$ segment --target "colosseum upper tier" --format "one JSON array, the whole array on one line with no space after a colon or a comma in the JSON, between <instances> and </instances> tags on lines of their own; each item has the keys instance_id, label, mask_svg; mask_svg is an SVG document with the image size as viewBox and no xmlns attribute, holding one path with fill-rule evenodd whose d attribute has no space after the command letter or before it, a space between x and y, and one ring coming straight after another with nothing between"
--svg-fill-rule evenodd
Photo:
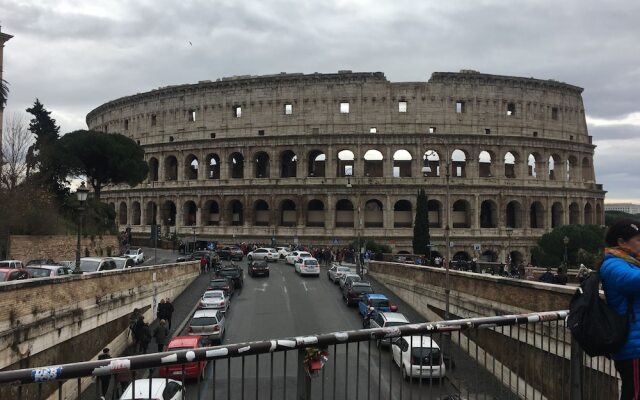
<instances>
[{"instance_id":1,"label":"colosseum upper tier","mask_svg":"<svg viewBox=\"0 0 640 400\"><path fill-rule=\"evenodd\" d=\"M111 101L89 112L86 121L90 129L127 135L142 145L151 170L147 181L135 187L116 185L104 189L104 199L115 208L121 229L129 226L135 234L147 237L151 224L161 224L163 234L177 233L181 237L233 242L293 243L344 246L359 236L391 245L395 251L410 250L418 189L425 189L428 199L428 218L433 252L445 254L445 226L449 226L451 254L464 258L479 257L489 261L528 260L537 237L563 224L603 224L604 190L595 181L593 165L594 146L588 134L580 88L553 80L491 75L465 70L458 73L434 72L427 82L389 82L383 73L356 73L341 70L336 74L282 74L266 76L240 76L190 84L164 87Z\"/></svg>"}]
</instances>

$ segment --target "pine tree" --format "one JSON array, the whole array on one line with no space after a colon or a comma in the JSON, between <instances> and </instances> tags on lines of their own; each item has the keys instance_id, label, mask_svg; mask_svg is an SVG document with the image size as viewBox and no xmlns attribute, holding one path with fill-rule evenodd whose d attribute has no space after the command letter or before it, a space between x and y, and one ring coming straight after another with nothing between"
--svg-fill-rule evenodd
<instances>
[{"instance_id":1,"label":"pine tree","mask_svg":"<svg viewBox=\"0 0 640 400\"><path fill-rule=\"evenodd\" d=\"M416 212L414 224L413 245L413 254L424 254L428 259L429 255L427 249L430 243L429 224L428 218L427 197L424 189L420 189L417 196L416 207Z\"/></svg>"}]
</instances>

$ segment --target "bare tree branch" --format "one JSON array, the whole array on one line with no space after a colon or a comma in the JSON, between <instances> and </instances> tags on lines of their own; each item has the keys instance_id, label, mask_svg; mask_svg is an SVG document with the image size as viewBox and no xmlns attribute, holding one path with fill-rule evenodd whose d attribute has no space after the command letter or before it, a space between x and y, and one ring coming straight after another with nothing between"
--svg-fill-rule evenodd
<instances>
[{"instance_id":1,"label":"bare tree branch","mask_svg":"<svg viewBox=\"0 0 640 400\"><path fill-rule=\"evenodd\" d=\"M0 188L5 189L10 191L14 189L23 181L26 176L27 165L26 160L27 153L30 146L33 142L33 135L28 129L28 121L25 114L14 113L4 117L6 118L3 126L3 130L0 178Z\"/></svg>"}]
</instances>

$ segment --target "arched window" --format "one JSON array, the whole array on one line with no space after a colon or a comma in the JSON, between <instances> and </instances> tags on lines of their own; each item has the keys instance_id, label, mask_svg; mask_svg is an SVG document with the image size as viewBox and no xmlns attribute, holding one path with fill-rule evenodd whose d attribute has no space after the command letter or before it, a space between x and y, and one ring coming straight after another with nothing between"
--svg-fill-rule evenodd
<instances>
[{"instance_id":1,"label":"arched window","mask_svg":"<svg viewBox=\"0 0 640 400\"><path fill-rule=\"evenodd\" d=\"M451 158L451 165L452 169L450 173L452 177L466 177L466 160L467 156L465 152L459 149L453 151Z\"/></svg>"},{"instance_id":2,"label":"arched window","mask_svg":"<svg viewBox=\"0 0 640 400\"><path fill-rule=\"evenodd\" d=\"M364 175L367 177L383 177L383 156L381 152L377 150L368 150L364 156Z\"/></svg>"},{"instance_id":3,"label":"arched window","mask_svg":"<svg viewBox=\"0 0 640 400\"><path fill-rule=\"evenodd\" d=\"M268 203L264 200L260 199L254 203L254 220L253 224L256 226L268 226L270 221L270 212Z\"/></svg>"},{"instance_id":4,"label":"arched window","mask_svg":"<svg viewBox=\"0 0 640 400\"><path fill-rule=\"evenodd\" d=\"M572 225L576 225L580 223L580 208L576 202L570 204L569 209L569 224Z\"/></svg>"},{"instance_id":5,"label":"arched window","mask_svg":"<svg viewBox=\"0 0 640 400\"><path fill-rule=\"evenodd\" d=\"M438 228L442 228L442 206L440 202L432 199L433 200L428 200L427 205L428 216L429 222L429 227Z\"/></svg>"},{"instance_id":6,"label":"arched window","mask_svg":"<svg viewBox=\"0 0 640 400\"><path fill-rule=\"evenodd\" d=\"M281 155L281 177L284 178L297 177L297 156L294 152L290 150L285 150Z\"/></svg>"},{"instance_id":7,"label":"arched window","mask_svg":"<svg viewBox=\"0 0 640 400\"><path fill-rule=\"evenodd\" d=\"M412 175L412 167L411 169L412 161L412 157L410 152L406 150L402 149L395 152L393 156L393 171L392 169L393 176L398 178L411 177Z\"/></svg>"},{"instance_id":8,"label":"arched window","mask_svg":"<svg viewBox=\"0 0 640 400\"><path fill-rule=\"evenodd\" d=\"M236 179L244 179L244 159L243 155L237 152L235 152L230 155L229 160L229 165L231 173L231 178Z\"/></svg>"},{"instance_id":9,"label":"arched window","mask_svg":"<svg viewBox=\"0 0 640 400\"><path fill-rule=\"evenodd\" d=\"M309 152L308 163L308 177L325 177L326 159L326 154L319 150L314 150Z\"/></svg>"},{"instance_id":10,"label":"arched window","mask_svg":"<svg viewBox=\"0 0 640 400\"><path fill-rule=\"evenodd\" d=\"M136 201L135 200L132 204L132 225L141 225L141 207L140 202Z\"/></svg>"},{"instance_id":11,"label":"arched window","mask_svg":"<svg viewBox=\"0 0 640 400\"><path fill-rule=\"evenodd\" d=\"M530 228L545 228L544 219L544 209L542 205L539 201L536 201L531 204L530 209Z\"/></svg>"},{"instance_id":12,"label":"arched window","mask_svg":"<svg viewBox=\"0 0 640 400\"><path fill-rule=\"evenodd\" d=\"M481 151L478 159L479 165L479 177L493 177L493 165L492 163L494 158L492 154L488 151Z\"/></svg>"},{"instance_id":13,"label":"arched window","mask_svg":"<svg viewBox=\"0 0 640 400\"><path fill-rule=\"evenodd\" d=\"M593 208L591 204L590 203L586 203L584 209L584 224L592 224L594 223L593 212Z\"/></svg>"},{"instance_id":14,"label":"arched window","mask_svg":"<svg viewBox=\"0 0 640 400\"><path fill-rule=\"evenodd\" d=\"M520 203L516 201L512 201L507 204L506 209L506 227L513 228L522 228L522 207Z\"/></svg>"},{"instance_id":15,"label":"arched window","mask_svg":"<svg viewBox=\"0 0 640 400\"><path fill-rule=\"evenodd\" d=\"M354 208L353 204L350 200L344 199L340 199L336 204L336 214L335 227L354 227Z\"/></svg>"},{"instance_id":16,"label":"arched window","mask_svg":"<svg viewBox=\"0 0 640 400\"><path fill-rule=\"evenodd\" d=\"M257 152L254 158L254 178L270 178L270 160L269 155L265 152Z\"/></svg>"},{"instance_id":17,"label":"arched window","mask_svg":"<svg viewBox=\"0 0 640 400\"><path fill-rule=\"evenodd\" d=\"M289 199L286 199L281 202L280 207L280 226L297 226L296 206L295 202Z\"/></svg>"},{"instance_id":18,"label":"arched window","mask_svg":"<svg viewBox=\"0 0 640 400\"><path fill-rule=\"evenodd\" d=\"M508 152L505 154L504 161L504 174L506 178L512 178L512 179L517 177L516 170L515 165L516 167L516 154L515 156L513 152Z\"/></svg>"},{"instance_id":19,"label":"arched window","mask_svg":"<svg viewBox=\"0 0 640 400\"><path fill-rule=\"evenodd\" d=\"M486 200L481 203L480 222L480 228L493 228L497 227L497 208L496 203L490 200Z\"/></svg>"},{"instance_id":20,"label":"arched window","mask_svg":"<svg viewBox=\"0 0 640 400\"><path fill-rule=\"evenodd\" d=\"M196 226L197 207L194 201L188 201L184 203L183 210L183 226Z\"/></svg>"},{"instance_id":21,"label":"arched window","mask_svg":"<svg viewBox=\"0 0 640 400\"><path fill-rule=\"evenodd\" d=\"M410 227L413 225L412 214L412 205L410 201L406 200L400 200L395 203L394 208L394 227Z\"/></svg>"},{"instance_id":22,"label":"arched window","mask_svg":"<svg viewBox=\"0 0 640 400\"><path fill-rule=\"evenodd\" d=\"M452 211L452 220L453 228L469 228L471 219L469 213L470 207L467 201L463 200L459 200L453 203Z\"/></svg>"},{"instance_id":23,"label":"arched window","mask_svg":"<svg viewBox=\"0 0 640 400\"><path fill-rule=\"evenodd\" d=\"M214 200L208 200L205 204L203 212L203 224L210 226L219 225L220 221L220 211L218 202Z\"/></svg>"},{"instance_id":24,"label":"arched window","mask_svg":"<svg viewBox=\"0 0 640 400\"><path fill-rule=\"evenodd\" d=\"M122 225L127 225L128 218L128 214L127 205L125 202L121 202L119 206L119 210L118 214L119 218L119 224Z\"/></svg>"},{"instance_id":25,"label":"arched window","mask_svg":"<svg viewBox=\"0 0 640 400\"><path fill-rule=\"evenodd\" d=\"M185 180L197 180L198 178L199 163L198 159L195 155L191 154L186 157L185 164Z\"/></svg>"},{"instance_id":26,"label":"arched window","mask_svg":"<svg viewBox=\"0 0 640 400\"><path fill-rule=\"evenodd\" d=\"M324 203L318 199L314 199L309 202L307 208L307 218L306 225L310 227L325 227L325 210Z\"/></svg>"},{"instance_id":27,"label":"arched window","mask_svg":"<svg viewBox=\"0 0 640 400\"><path fill-rule=\"evenodd\" d=\"M559 202L555 202L552 206L552 216L551 214L552 219L551 224L552 222L552 228L555 228L563 225L564 217L564 212L562 204Z\"/></svg>"},{"instance_id":28,"label":"arched window","mask_svg":"<svg viewBox=\"0 0 640 400\"><path fill-rule=\"evenodd\" d=\"M175 226L176 222L177 209L175 203L172 201L168 200L163 203L161 211L161 219L162 217L161 224L169 226Z\"/></svg>"},{"instance_id":29,"label":"arched window","mask_svg":"<svg viewBox=\"0 0 640 400\"><path fill-rule=\"evenodd\" d=\"M167 156L165 159L165 180L168 181L173 181L177 180L177 167L178 165L177 160L175 156Z\"/></svg>"},{"instance_id":30,"label":"arched window","mask_svg":"<svg viewBox=\"0 0 640 400\"><path fill-rule=\"evenodd\" d=\"M365 203L364 212L364 227L383 227L384 216L383 213L383 205L379 200L375 199L370 199Z\"/></svg>"},{"instance_id":31,"label":"arched window","mask_svg":"<svg viewBox=\"0 0 640 400\"><path fill-rule=\"evenodd\" d=\"M157 205L154 201L150 201L147 203L146 210L146 219L145 221L146 225L156 225L157 223L158 211Z\"/></svg>"},{"instance_id":32,"label":"arched window","mask_svg":"<svg viewBox=\"0 0 640 400\"><path fill-rule=\"evenodd\" d=\"M149 171L148 180L149 182L153 182L158 181L158 172L159 164L158 160L154 157L153 157L148 160Z\"/></svg>"},{"instance_id":33,"label":"arched window","mask_svg":"<svg viewBox=\"0 0 640 400\"><path fill-rule=\"evenodd\" d=\"M240 226L244 225L244 208L242 203L238 200L232 200L229 204L229 212L231 217L230 220L232 226Z\"/></svg>"},{"instance_id":34,"label":"arched window","mask_svg":"<svg viewBox=\"0 0 640 400\"><path fill-rule=\"evenodd\" d=\"M220 160L217 154L207 154L207 167L208 165L207 178L210 179L220 179Z\"/></svg>"},{"instance_id":35,"label":"arched window","mask_svg":"<svg viewBox=\"0 0 640 400\"><path fill-rule=\"evenodd\" d=\"M426 151L423 155L423 163L422 172L424 177L435 177L440 176L440 157L437 151L431 149Z\"/></svg>"},{"instance_id":36,"label":"arched window","mask_svg":"<svg viewBox=\"0 0 640 400\"><path fill-rule=\"evenodd\" d=\"M352 176L354 175L355 161L355 157L353 152L349 150L343 150L338 153L337 177L343 177Z\"/></svg>"}]
</instances>

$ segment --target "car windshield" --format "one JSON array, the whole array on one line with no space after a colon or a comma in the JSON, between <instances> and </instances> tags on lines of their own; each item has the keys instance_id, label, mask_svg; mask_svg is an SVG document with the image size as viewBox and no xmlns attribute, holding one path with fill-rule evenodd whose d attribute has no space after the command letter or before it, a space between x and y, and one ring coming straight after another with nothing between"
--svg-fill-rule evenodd
<instances>
[{"instance_id":1,"label":"car windshield","mask_svg":"<svg viewBox=\"0 0 640 400\"><path fill-rule=\"evenodd\" d=\"M193 318L191 322L192 327L193 326L204 326L213 325L217 324L217 321L215 317L199 317L197 318Z\"/></svg>"},{"instance_id":2,"label":"car windshield","mask_svg":"<svg viewBox=\"0 0 640 400\"><path fill-rule=\"evenodd\" d=\"M228 285L228 282L225 280L218 280L214 281L210 281L210 285L213 287L223 287Z\"/></svg>"},{"instance_id":3,"label":"car windshield","mask_svg":"<svg viewBox=\"0 0 640 400\"><path fill-rule=\"evenodd\" d=\"M353 289L354 292L357 293L361 294L366 293L373 293L373 289L369 286L354 286Z\"/></svg>"},{"instance_id":4,"label":"car windshield","mask_svg":"<svg viewBox=\"0 0 640 400\"><path fill-rule=\"evenodd\" d=\"M371 305L372 306L376 308L384 308L389 307L389 303L387 299L370 299Z\"/></svg>"},{"instance_id":5,"label":"car windshield","mask_svg":"<svg viewBox=\"0 0 640 400\"><path fill-rule=\"evenodd\" d=\"M99 267L100 263L99 261L85 260L81 260L80 267L81 270L87 272L93 272L97 271L98 267Z\"/></svg>"},{"instance_id":6,"label":"car windshield","mask_svg":"<svg viewBox=\"0 0 640 400\"><path fill-rule=\"evenodd\" d=\"M223 294L219 292L211 292L209 293L205 293L203 297L204 298L206 299L221 298L223 297Z\"/></svg>"},{"instance_id":7,"label":"car windshield","mask_svg":"<svg viewBox=\"0 0 640 400\"><path fill-rule=\"evenodd\" d=\"M223 269L218 272L218 274L224 276L233 276L238 275L238 271L235 269L231 269L227 270Z\"/></svg>"},{"instance_id":8,"label":"car windshield","mask_svg":"<svg viewBox=\"0 0 640 400\"><path fill-rule=\"evenodd\" d=\"M30 267L26 269L31 273L31 276L35 278L44 277L49 277L50 275L50 270L42 268L41 268Z\"/></svg>"}]
</instances>

